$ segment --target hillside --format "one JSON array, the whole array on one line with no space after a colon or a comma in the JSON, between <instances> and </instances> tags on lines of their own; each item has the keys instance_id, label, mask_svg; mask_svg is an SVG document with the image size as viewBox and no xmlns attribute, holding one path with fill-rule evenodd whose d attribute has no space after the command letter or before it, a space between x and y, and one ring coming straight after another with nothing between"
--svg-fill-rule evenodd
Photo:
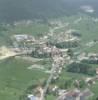
<instances>
[{"instance_id":1,"label":"hillside","mask_svg":"<svg viewBox=\"0 0 98 100\"><path fill-rule=\"evenodd\" d=\"M85 4L86 5L91 5L93 6L94 4L95 10L97 7L97 5L96 5L98 2L97 0L93 0L93 2L92 4L92 0L6 0L8 1L4 0L0 0L0 21L3 22L9 22L26 19L30 19L41 18L41 19L53 17L58 17L64 15L71 15L76 13L80 11L80 6ZM96 12L98 12L97 10Z\"/></svg>"}]
</instances>

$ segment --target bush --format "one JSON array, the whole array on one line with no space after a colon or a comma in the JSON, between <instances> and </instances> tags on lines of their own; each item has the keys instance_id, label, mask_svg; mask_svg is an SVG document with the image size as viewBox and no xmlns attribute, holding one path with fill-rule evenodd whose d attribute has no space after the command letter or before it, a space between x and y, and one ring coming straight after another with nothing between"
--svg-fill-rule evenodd
<instances>
[{"instance_id":1,"label":"bush","mask_svg":"<svg viewBox=\"0 0 98 100\"><path fill-rule=\"evenodd\" d=\"M94 68L91 68L93 67L87 64L81 63L73 63L67 66L67 70L68 72L81 73L89 75L95 75L96 73Z\"/></svg>"},{"instance_id":2,"label":"bush","mask_svg":"<svg viewBox=\"0 0 98 100\"><path fill-rule=\"evenodd\" d=\"M79 43L76 41L72 42L63 42L57 43L55 44L57 48L75 48L79 46Z\"/></svg>"}]
</instances>

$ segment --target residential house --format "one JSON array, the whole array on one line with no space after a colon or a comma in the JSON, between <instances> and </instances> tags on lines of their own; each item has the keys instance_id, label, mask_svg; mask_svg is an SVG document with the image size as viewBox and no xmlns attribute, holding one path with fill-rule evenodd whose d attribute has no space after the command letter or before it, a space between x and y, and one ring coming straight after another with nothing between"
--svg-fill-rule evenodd
<instances>
[{"instance_id":1,"label":"residential house","mask_svg":"<svg viewBox=\"0 0 98 100\"><path fill-rule=\"evenodd\" d=\"M85 90L81 92L80 90L76 89L72 91L66 91L66 92L61 94L58 98L57 100L88 100L92 95L93 97L93 93L88 89L85 89Z\"/></svg>"}]
</instances>

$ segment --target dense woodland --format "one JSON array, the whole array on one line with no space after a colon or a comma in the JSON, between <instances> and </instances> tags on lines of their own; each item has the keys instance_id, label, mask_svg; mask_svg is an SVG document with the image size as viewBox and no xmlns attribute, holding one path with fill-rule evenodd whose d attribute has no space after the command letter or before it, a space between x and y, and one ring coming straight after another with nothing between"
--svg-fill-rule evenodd
<instances>
[{"instance_id":1,"label":"dense woodland","mask_svg":"<svg viewBox=\"0 0 98 100\"><path fill-rule=\"evenodd\" d=\"M67 16L75 14L81 11L80 8L81 5L85 5L88 4L93 6L94 4L94 9L97 9L98 0L47 0L49 1L45 0L0 0L0 22L10 22L22 20L27 19L45 19L53 17L59 17L63 15L67 15ZM96 14L98 14L98 11L96 11Z\"/></svg>"}]
</instances>

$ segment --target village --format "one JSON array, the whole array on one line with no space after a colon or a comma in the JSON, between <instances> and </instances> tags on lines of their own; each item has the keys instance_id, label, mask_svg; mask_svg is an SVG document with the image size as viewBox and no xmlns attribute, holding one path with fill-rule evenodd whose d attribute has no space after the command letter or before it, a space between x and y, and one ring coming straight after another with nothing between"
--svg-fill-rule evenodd
<instances>
[{"instance_id":1,"label":"village","mask_svg":"<svg viewBox=\"0 0 98 100\"><path fill-rule=\"evenodd\" d=\"M98 0L0 0L0 100L98 100Z\"/></svg>"},{"instance_id":2,"label":"village","mask_svg":"<svg viewBox=\"0 0 98 100\"><path fill-rule=\"evenodd\" d=\"M93 52L89 53L87 53L84 51L83 51L79 53L74 52L74 50L78 48L80 46L81 40L81 35L77 30L71 29L67 30L63 32L58 33L54 32L59 29L68 25L68 24L64 26L60 22L56 22L56 27L55 27L52 29L50 29L49 33L38 38L35 37L31 35L25 34L12 35L10 38L12 42L12 44L8 47L4 46L0 47L0 61L6 59L13 57L14 58L19 58L23 59L27 57L26 61L27 60L31 59L31 60L35 59L38 61L46 59L51 59L51 69L44 68L35 64L35 68L33 65L27 68L30 70L35 69L45 70L44 72L50 75L47 80L46 78L46 85L45 83L44 87L40 86L37 86L32 90L37 92L34 95L33 93L27 94L26 95L27 100L46 100L46 97L49 91L49 94L53 94L57 99L55 100L89 100L90 97L94 96L94 94L90 89L89 87L97 83L95 82L98 81L98 68L93 69L94 75L96 76L89 76L85 78L82 79L82 80L87 87L88 88L83 89L79 88L81 87L81 78L80 80L78 79L72 81L73 84L74 82L74 88L70 89L71 88L64 89L66 88L61 88L57 85L54 84L51 88L52 81L53 83L58 82L58 80L61 76L62 72L66 69L65 66L73 64L73 63L78 64L85 62L85 63L90 64L98 64L98 54ZM97 44L97 41L93 41L86 44L85 47L93 47L91 46ZM52 23L53 25L55 24L53 23Z\"/></svg>"}]
</instances>

